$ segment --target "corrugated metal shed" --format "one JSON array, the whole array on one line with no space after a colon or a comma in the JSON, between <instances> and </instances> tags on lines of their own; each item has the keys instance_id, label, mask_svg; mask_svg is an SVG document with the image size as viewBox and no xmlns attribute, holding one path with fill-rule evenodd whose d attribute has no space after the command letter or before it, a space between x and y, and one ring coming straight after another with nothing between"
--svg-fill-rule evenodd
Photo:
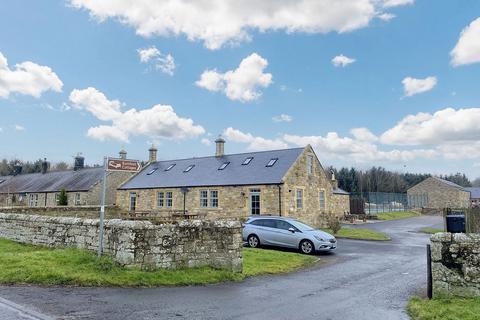
<instances>
[{"instance_id":1,"label":"corrugated metal shed","mask_svg":"<svg viewBox=\"0 0 480 320\"><path fill-rule=\"evenodd\" d=\"M88 191L89 189L103 178L103 167L101 168L87 168L76 171L70 170L66 171L48 172L44 174L40 173L22 174L15 176L11 176L2 183L0 183L0 193L31 193L54 192L58 192L63 189L70 192L75 191Z\"/></svg>"},{"instance_id":2,"label":"corrugated metal shed","mask_svg":"<svg viewBox=\"0 0 480 320\"><path fill-rule=\"evenodd\" d=\"M466 187L465 190L470 192L471 196L469 197L472 199L480 199L480 187Z\"/></svg>"},{"instance_id":3,"label":"corrugated metal shed","mask_svg":"<svg viewBox=\"0 0 480 320\"><path fill-rule=\"evenodd\" d=\"M226 155L219 157L214 156L197 158L161 161L150 164L139 173L120 187L121 190L134 189L180 187L211 186L253 185L268 184L277 184L282 183L282 179L293 164L303 151L304 148L289 149ZM273 159L278 159L273 166L266 166ZM243 164L247 158L254 158L246 165ZM218 169L226 163L228 163L223 170ZM188 167L193 165L190 171L184 172ZM170 170L166 170L172 165L174 165Z\"/></svg>"}]
</instances>

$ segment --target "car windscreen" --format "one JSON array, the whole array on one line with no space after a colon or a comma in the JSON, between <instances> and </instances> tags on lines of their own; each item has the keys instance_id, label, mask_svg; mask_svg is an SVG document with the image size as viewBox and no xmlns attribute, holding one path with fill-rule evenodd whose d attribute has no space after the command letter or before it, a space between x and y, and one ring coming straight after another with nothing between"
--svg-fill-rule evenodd
<instances>
[{"instance_id":1,"label":"car windscreen","mask_svg":"<svg viewBox=\"0 0 480 320\"><path fill-rule=\"evenodd\" d=\"M314 228L310 226L299 221L294 220L290 222L301 231L307 231L314 230Z\"/></svg>"}]
</instances>

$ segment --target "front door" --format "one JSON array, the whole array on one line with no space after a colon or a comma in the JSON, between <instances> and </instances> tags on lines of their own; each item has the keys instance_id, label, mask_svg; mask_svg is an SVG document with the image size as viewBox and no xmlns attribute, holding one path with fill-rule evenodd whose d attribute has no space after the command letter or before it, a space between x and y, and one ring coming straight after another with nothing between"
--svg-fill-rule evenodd
<instances>
[{"instance_id":1,"label":"front door","mask_svg":"<svg viewBox=\"0 0 480 320\"><path fill-rule=\"evenodd\" d=\"M253 215L260 215L260 204L261 202L260 189L251 189L250 192L250 214Z\"/></svg>"},{"instance_id":2,"label":"front door","mask_svg":"<svg viewBox=\"0 0 480 320\"><path fill-rule=\"evenodd\" d=\"M130 195L130 199L129 210L131 211L135 211L136 209L136 194L135 192L131 192Z\"/></svg>"}]
</instances>

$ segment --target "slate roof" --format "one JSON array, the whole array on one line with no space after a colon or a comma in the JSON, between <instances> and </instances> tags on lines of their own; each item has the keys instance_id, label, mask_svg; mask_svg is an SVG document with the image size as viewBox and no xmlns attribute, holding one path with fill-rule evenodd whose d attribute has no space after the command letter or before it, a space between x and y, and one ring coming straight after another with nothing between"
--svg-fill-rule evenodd
<instances>
[{"instance_id":1,"label":"slate roof","mask_svg":"<svg viewBox=\"0 0 480 320\"><path fill-rule=\"evenodd\" d=\"M119 188L120 190L135 189L181 187L214 186L252 185L271 184L278 184L282 183L282 179L293 164L305 148L295 148L290 149L256 152L225 155L221 157L210 156L204 157L153 162ZM269 160L279 158L274 165L270 167L266 166ZM245 159L251 157L254 159L247 165L242 165ZM223 170L219 170L222 164L230 162ZM188 172L184 172L184 170L191 165L195 166ZM165 170L174 163L176 165L168 171Z\"/></svg>"},{"instance_id":2,"label":"slate roof","mask_svg":"<svg viewBox=\"0 0 480 320\"><path fill-rule=\"evenodd\" d=\"M334 188L333 190L333 194L348 195L350 195L350 193L342 189L337 187L338 188Z\"/></svg>"},{"instance_id":3,"label":"slate roof","mask_svg":"<svg viewBox=\"0 0 480 320\"><path fill-rule=\"evenodd\" d=\"M452 187L454 187L458 189L463 189L465 188L457 184L447 180L436 177L432 177L435 179L448 185Z\"/></svg>"},{"instance_id":4,"label":"slate roof","mask_svg":"<svg viewBox=\"0 0 480 320\"><path fill-rule=\"evenodd\" d=\"M471 195L470 198L473 199L479 199L480 197L480 187L468 187L464 188L465 191L469 191Z\"/></svg>"},{"instance_id":5,"label":"slate roof","mask_svg":"<svg viewBox=\"0 0 480 320\"><path fill-rule=\"evenodd\" d=\"M0 193L27 193L50 192L58 192L62 189L72 192L77 191L87 191L103 178L103 167L99 168L87 168L76 171L71 170L65 171L48 172L44 174L40 173L22 174L15 176L11 176L2 183L0 183ZM0 177L0 181L4 178Z\"/></svg>"}]
</instances>

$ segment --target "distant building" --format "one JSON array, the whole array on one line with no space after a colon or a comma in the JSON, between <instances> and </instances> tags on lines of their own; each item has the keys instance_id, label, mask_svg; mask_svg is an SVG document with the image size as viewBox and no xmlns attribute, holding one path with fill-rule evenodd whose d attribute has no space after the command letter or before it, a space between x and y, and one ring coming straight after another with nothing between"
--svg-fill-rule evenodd
<instances>
[{"instance_id":1,"label":"distant building","mask_svg":"<svg viewBox=\"0 0 480 320\"><path fill-rule=\"evenodd\" d=\"M480 207L480 187L466 187L465 190L470 192L470 202L472 207L475 208Z\"/></svg>"},{"instance_id":2,"label":"distant building","mask_svg":"<svg viewBox=\"0 0 480 320\"><path fill-rule=\"evenodd\" d=\"M449 208L466 208L470 207L470 192L466 190L466 188L452 182L436 177L430 177L407 190L407 194L409 203L409 207L421 207L438 209ZM419 205L414 202L421 198L421 205Z\"/></svg>"},{"instance_id":3,"label":"distant building","mask_svg":"<svg viewBox=\"0 0 480 320\"><path fill-rule=\"evenodd\" d=\"M95 206L100 205L100 201L104 171L103 167L89 168L84 168L84 158L81 156L76 156L73 170L59 171L48 171L48 164L45 160L42 166L42 173L21 174L21 166L17 166L16 171L16 175L3 177L0 177L0 207L20 206L37 207L52 207L57 206L61 190L65 190L67 194L68 206ZM120 172L108 172L106 183L106 205L111 205L115 204L116 196L116 188L132 176L132 173ZM120 153L121 158L126 157L126 153L123 149Z\"/></svg>"},{"instance_id":4,"label":"distant building","mask_svg":"<svg viewBox=\"0 0 480 320\"><path fill-rule=\"evenodd\" d=\"M317 225L323 224L328 213L340 216L349 211L349 194L338 188L336 181L329 178L311 147L235 154L224 154L224 140L220 137L216 142L216 156L160 161L156 161L156 149L150 151L150 163L144 169L121 186L118 190L116 203L124 210L148 213L161 216L185 213L203 215L210 218L229 217L244 217L252 215L267 214L297 217L303 221Z\"/></svg>"}]
</instances>

